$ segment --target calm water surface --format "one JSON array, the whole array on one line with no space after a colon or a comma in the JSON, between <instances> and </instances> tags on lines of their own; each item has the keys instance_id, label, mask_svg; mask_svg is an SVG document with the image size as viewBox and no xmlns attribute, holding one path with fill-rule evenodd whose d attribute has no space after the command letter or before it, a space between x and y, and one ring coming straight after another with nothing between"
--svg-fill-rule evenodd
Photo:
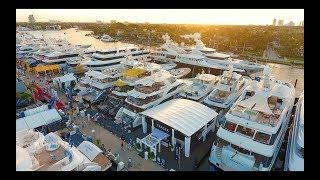
<instances>
[{"instance_id":1,"label":"calm water surface","mask_svg":"<svg viewBox=\"0 0 320 180\"><path fill-rule=\"evenodd\" d=\"M60 38L65 39L71 43L78 44L90 44L92 48L99 49L117 48L122 47L131 46L132 44L117 42L103 42L90 36L86 36L84 35L91 32L89 31L80 30L72 29L66 29L68 30L52 31L30 31L30 33L37 37L42 37L40 36L49 37ZM272 76L278 79L288 81L294 85L296 79L298 79L296 90L296 96L299 96L304 89L304 68L298 68L280 64L267 63L272 70Z\"/></svg>"}]
</instances>

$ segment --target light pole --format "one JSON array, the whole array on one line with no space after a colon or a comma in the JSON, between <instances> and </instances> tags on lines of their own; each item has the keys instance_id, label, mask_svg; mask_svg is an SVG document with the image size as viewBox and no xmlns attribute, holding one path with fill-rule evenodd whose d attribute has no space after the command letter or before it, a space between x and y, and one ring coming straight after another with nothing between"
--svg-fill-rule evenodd
<instances>
[{"instance_id":1,"label":"light pole","mask_svg":"<svg viewBox=\"0 0 320 180\"><path fill-rule=\"evenodd\" d=\"M94 133L95 135L95 130L93 129L92 131L91 129L93 140L95 139Z\"/></svg>"}]
</instances>

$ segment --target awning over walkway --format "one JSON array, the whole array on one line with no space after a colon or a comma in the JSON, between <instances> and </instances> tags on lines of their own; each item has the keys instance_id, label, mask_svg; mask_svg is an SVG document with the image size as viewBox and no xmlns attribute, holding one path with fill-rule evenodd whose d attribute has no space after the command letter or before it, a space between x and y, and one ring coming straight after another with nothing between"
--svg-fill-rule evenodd
<instances>
[{"instance_id":1,"label":"awning over walkway","mask_svg":"<svg viewBox=\"0 0 320 180\"><path fill-rule=\"evenodd\" d=\"M169 135L163 131L160 130L156 128L154 128L153 132L150 134L155 137L159 140L161 141L162 140L168 137L169 137Z\"/></svg>"},{"instance_id":2,"label":"awning over walkway","mask_svg":"<svg viewBox=\"0 0 320 180\"><path fill-rule=\"evenodd\" d=\"M32 129L45 125L47 125L60 120L62 119L60 115L57 111L56 109L50 109L45 111L44 111L27 116L16 120L16 132Z\"/></svg>"},{"instance_id":3,"label":"awning over walkway","mask_svg":"<svg viewBox=\"0 0 320 180\"><path fill-rule=\"evenodd\" d=\"M174 99L142 112L143 115L150 117L163 123L175 129L188 136L190 136L199 130L218 115L214 110L200 103L191 100L183 99Z\"/></svg>"}]
</instances>

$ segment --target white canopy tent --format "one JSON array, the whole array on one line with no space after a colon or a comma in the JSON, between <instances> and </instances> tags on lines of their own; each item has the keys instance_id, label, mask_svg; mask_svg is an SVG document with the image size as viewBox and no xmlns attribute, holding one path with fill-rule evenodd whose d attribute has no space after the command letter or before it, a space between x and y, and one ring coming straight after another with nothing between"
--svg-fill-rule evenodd
<instances>
[{"instance_id":1,"label":"white canopy tent","mask_svg":"<svg viewBox=\"0 0 320 180\"><path fill-rule=\"evenodd\" d=\"M143 115L150 117L159 121L175 129L188 136L190 136L196 132L203 127L218 115L214 110L200 103L191 100L183 99L174 99L142 112Z\"/></svg>"},{"instance_id":2,"label":"white canopy tent","mask_svg":"<svg viewBox=\"0 0 320 180\"><path fill-rule=\"evenodd\" d=\"M93 161L99 153L102 153L102 150L92 143L88 141L83 141L77 148L80 152L86 156L90 161Z\"/></svg>"},{"instance_id":3,"label":"white canopy tent","mask_svg":"<svg viewBox=\"0 0 320 180\"><path fill-rule=\"evenodd\" d=\"M172 128L172 141L174 145L174 130L177 130L182 133L186 135L185 140L185 156L189 158L190 150L190 146L191 136L198 131L204 127L207 131L207 123L214 119L218 114L212 109L200 103L191 100L183 99L174 99L142 112L143 117L142 120L143 129L146 129L145 116L150 117ZM154 124L152 121L152 126Z\"/></svg>"},{"instance_id":4,"label":"white canopy tent","mask_svg":"<svg viewBox=\"0 0 320 180\"><path fill-rule=\"evenodd\" d=\"M45 111L44 111L27 116L16 120L16 132L32 129L45 125L47 125L56 121L58 121L62 119L60 115L56 109L50 109Z\"/></svg>"},{"instance_id":5,"label":"white canopy tent","mask_svg":"<svg viewBox=\"0 0 320 180\"><path fill-rule=\"evenodd\" d=\"M59 87L62 87L62 83L65 83L65 87L69 87L72 81L76 82L76 78L73 73L68 73L70 74L66 74L66 75L54 78L53 81L54 85L60 84L59 85Z\"/></svg>"},{"instance_id":6,"label":"white canopy tent","mask_svg":"<svg viewBox=\"0 0 320 180\"><path fill-rule=\"evenodd\" d=\"M31 109L27 109L29 110L24 111L25 116L33 115L34 114L48 110L48 105L44 105Z\"/></svg>"}]
</instances>

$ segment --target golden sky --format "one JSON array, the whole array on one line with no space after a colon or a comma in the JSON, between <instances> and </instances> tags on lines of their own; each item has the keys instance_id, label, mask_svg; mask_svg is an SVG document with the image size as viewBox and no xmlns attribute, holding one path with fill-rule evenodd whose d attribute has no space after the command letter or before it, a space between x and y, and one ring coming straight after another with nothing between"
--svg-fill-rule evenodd
<instances>
[{"instance_id":1,"label":"golden sky","mask_svg":"<svg viewBox=\"0 0 320 180\"><path fill-rule=\"evenodd\" d=\"M58 20L62 22L96 22L96 20L100 20L103 22L110 22L110 20L116 20L122 22L126 21L131 22L138 22L142 23L147 22L151 23L194 24L211 24L234 25L261 25L272 24L273 19L283 19L285 23L292 21L297 24L304 19L304 9L16 9L16 22L28 22L28 15L33 14L36 21L46 22L50 19L54 20Z\"/></svg>"}]
</instances>

